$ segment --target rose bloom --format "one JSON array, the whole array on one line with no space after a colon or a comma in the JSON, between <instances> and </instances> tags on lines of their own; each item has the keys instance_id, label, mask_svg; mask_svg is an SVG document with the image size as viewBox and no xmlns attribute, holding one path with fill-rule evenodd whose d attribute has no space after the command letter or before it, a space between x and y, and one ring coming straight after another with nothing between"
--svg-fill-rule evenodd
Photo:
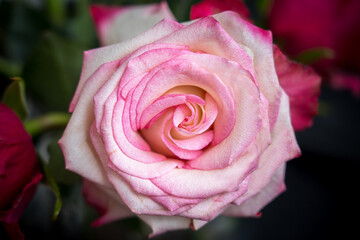
<instances>
[{"instance_id":1,"label":"rose bloom","mask_svg":"<svg viewBox=\"0 0 360 240\"><path fill-rule=\"evenodd\" d=\"M311 124L311 120L316 111L319 79L311 70L288 60L280 51L276 51L274 60L271 32L257 28L233 12L225 12L182 25L171 19L163 20L144 32L137 32L137 24L166 16L173 18L165 3L150 5L121 8L92 7L92 11L102 43L111 45L85 52L82 72L78 86L70 106L72 117L59 143L64 153L67 168L84 177L83 187L86 200L100 211L101 217L93 223L96 226L129 216L137 216L151 226L154 235L170 230L187 228L198 229L219 214L231 216L256 216L261 209L285 189L284 180L285 162L300 155L290 117L289 97L279 83L274 62L278 62L281 70L281 78L291 97L299 96L299 107L304 100L305 108L295 109L291 114L301 129ZM122 29L124 21L127 25Z\"/></svg>"},{"instance_id":2,"label":"rose bloom","mask_svg":"<svg viewBox=\"0 0 360 240\"><path fill-rule=\"evenodd\" d=\"M19 228L18 222L29 201L30 201L42 176L37 165L35 148L34 148L31 137L25 130L21 121L11 109L0 102L0 190L0 222L8 233L11 239L23 239L24 237Z\"/></svg>"}]
</instances>

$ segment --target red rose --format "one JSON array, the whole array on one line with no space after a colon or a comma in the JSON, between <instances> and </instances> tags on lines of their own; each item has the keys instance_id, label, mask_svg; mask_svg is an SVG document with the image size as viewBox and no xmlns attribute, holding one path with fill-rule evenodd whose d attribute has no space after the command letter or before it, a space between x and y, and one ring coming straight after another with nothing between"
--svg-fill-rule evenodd
<instances>
[{"instance_id":1,"label":"red rose","mask_svg":"<svg viewBox=\"0 0 360 240\"><path fill-rule=\"evenodd\" d=\"M326 47L334 50L334 58L319 61L313 67L327 77L333 87L350 89L355 95L360 96L360 60L358 56L360 55L360 30L360 1L356 0L342 1L344 0L322 0L318 1L308 0L299 1L295 0L275 0L269 18L269 25L275 37L280 38L285 51L295 56L305 50L318 47Z\"/></svg>"},{"instance_id":2,"label":"red rose","mask_svg":"<svg viewBox=\"0 0 360 240\"><path fill-rule=\"evenodd\" d=\"M24 238L17 224L27 204L32 197L36 189L37 183L41 180L42 176L37 166L36 155L35 149L32 142L31 136L26 132L20 119L16 116L14 112L5 105L0 103L0 190L0 221L12 239L22 239Z\"/></svg>"}]
</instances>

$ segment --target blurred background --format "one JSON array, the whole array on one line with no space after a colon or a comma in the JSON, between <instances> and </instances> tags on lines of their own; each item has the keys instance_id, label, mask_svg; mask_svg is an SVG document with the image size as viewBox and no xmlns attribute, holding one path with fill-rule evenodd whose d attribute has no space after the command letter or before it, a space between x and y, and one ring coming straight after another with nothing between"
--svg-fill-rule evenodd
<instances>
[{"instance_id":1,"label":"blurred background","mask_svg":"<svg viewBox=\"0 0 360 240\"><path fill-rule=\"evenodd\" d=\"M286 177L287 191L264 208L260 218L239 218L219 217L196 232L189 230L170 232L153 238L154 240L167 239L219 239L223 240L234 239L248 240L257 239L326 239L337 237L341 239L357 239L359 235L359 224L360 138L360 1L342 0L297 1L293 0L248 0L244 2L250 11L250 18L256 25L273 31L274 40L293 59L313 66L323 77L318 115L310 129L296 133L303 156L288 163ZM60 116L59 124L32 131L35 144L53 181L43 180L20 221L20 227L26 239L146 239L151 229L136 218L118 221L98 228L92 228L90 223L98 217L96 211L86 204L81 194L81 178L65 169L63 157L57 143L62 133L67 110L79 78L82 64L82 51L100 46L88 9L90 4L122 5L151 3L160 1L80 0L0 0L0 97L11 82L11 77L23 77L26 89L26 100L29 111L27 122L42 116ZM191 6L201 1L185 0L169 0L168 4L179 22L189 20ZM0 239L8 239L4 231L0 226Z\"/></svg>"}]
</instances>

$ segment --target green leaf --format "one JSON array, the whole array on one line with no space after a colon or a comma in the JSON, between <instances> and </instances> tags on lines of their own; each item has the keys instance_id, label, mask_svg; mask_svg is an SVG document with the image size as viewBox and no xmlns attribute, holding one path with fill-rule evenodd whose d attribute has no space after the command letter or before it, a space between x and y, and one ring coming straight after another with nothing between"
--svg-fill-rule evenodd
<instances>
[{"instance_id":1,"label":"green leaf","mask_svg":"<svg viewBox=\"0 0 360 240\"><path fill-rule=\"evenodd\" d=\"M55 194L56 200L52 216L52 219L55 221L57 218L61 210L62 206L62 201L60 192L59 187L51 174L47 165L38 153L38 156L40 160L44 175L45 175L45 182Z\"/></svg>"},{"instance_id":2,"label":"green leaf","mask_svg":"<svg viewBox=\"0 0 360 240\"><path fill-rule=\"evenodd\" d=\"M5 76L10 77L19 76L21 73L22 69L21 65L14 62L8 60L4 58L0 57L0 73L3 73Z\"/></svg>"},{"instance_id":3,"label":"green leaf","mask_svg":"<svg viewBox=\"0 0 360 240\"><path fill-rule=\"evenodd\" d=\"M4 93L2 100L2 102L13 110L18 116L22 121L24 121L28 115L28 109L25 97L25 84L23 79L18 77L12 78L13 82L9 85Z\"/></svg>"},{"instance_id":4,"label":"green leaf","mask_svg":"<svg viewBox=\"0 0 360 240\"><path fill-rule=\"evenodd\" d=\"M62 112L52 112L30 120L25 122L25 127L29 134L33 136L35 136L46 131L54 128L58 128L65 127L70 119L71 114Z\"/></svg>"},{"instance_id":5,"label":"green leaf","mask_svg":"<svg viewBox=\"0 0 360 240\"><path fill-rule=\"evenodd\" d=\"M76 13L74 17L70 19L67 25L66 31L69 38L83 45L87 48L94 48L98 45L97 38L95 30L93 21L90 15L89 6L87 0L79 0L73 5Z\"/></svg>"},{"instance_id":6,"label":"green leaf","mask_svg":"<svg viewBox=\"0 0 360 240\"><path fill-rule=\"evenodd\" d=\"M316 48L312 48L304 51L297 55L294 59L295 60L304 64L312 64L320 60L325 59L330 59L334 58L334 52L332 49L324 47L318 47Z\"/></svg>"},{"instance_id":7,"label":"green leaf","mask_svg":"<svg viewBox=\"0 0 360 240\"><path fill-rule=\"evenodd\" d=\"M67 40L52 32L48 32L43 37L34 53L30 59L26 64L24 70L24 77L28 87L28 91L36 103L44 105L47 109L54 111L67 111L68 107L76 88L82 67L82 59L84 48L73 42Z\"/></svg>"},{"instance_id":8,"label":"green leaf","mask_svg":"<svg viewBox=\"0 0 360 240\"><path fill-rule=\"evenodd\" d=\"M66 2L62 0L46 0L46 8L48 15L49 18L53 25L57 26L61 26L64 22L66 18Z\"/></svg>"}]
</instances>

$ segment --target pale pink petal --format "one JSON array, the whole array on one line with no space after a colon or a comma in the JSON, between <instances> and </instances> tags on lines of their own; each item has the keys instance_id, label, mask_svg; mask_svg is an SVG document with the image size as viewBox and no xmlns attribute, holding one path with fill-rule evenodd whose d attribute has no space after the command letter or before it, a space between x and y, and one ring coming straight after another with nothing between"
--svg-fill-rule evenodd
<instances>
[{"instance_id":1,"label":"pale pink petal","mask_svg":"<svg viewBox=\"0 0 360 240\"><path fill-rule=\"evenodd\" d=\"M250 175L242 181L239 185L238 190L231 192L226 192L216 195L205 200L201 202L192 208L185 212L181 213L181 217L182 216L190 218L199 219L205 221L209 221L221 214L224 209L233 201L240 196L244 195L248 188L248 183L251 176Z\"/></svg>"},{"instance_id":2,"label":"pale pink petal","mask_svg":"<svg viewBox=\"0 0 360 240\"><path fill-rule=\"evenodd\" d=\"M196 230L200 229L201 227L208 223L208 221L200 220L196 219L192 219L192 225L190 227L191 229Z\"/></svg>"},{"instance_id":3,"label":"pale pink petal","mask_svg":"<svg viewBox=\"0 0 360 240\"><path fill-rule=\"evenodd\" d=\"M214 99L216 103L218 111L216 119L214 123L214 130L215 138L217 129L227 129L228 121L230 117L236 121L234 127L226 138L215 146L214 142L211 144L215 147L210 148L197 158L187 163L191 168L202 169L213 169L226 167L242 153L250 144L255 138L261 128L266 127L267 123L267 116L261 116L261 112L267 110L267 100L263 98L255 84L250 74L239 66L236 62L230 61L220 57L204 54L192 54L189 56L183 55L178 58L191 59L207 71L214 71L222 82L227 88L232 90L231 94L236 105L236 111L231 112L228 104L223 100L216 98L216 94L214 94L208 90L207 91ZM268 128L268 136L265 136L261 141L270 142L270 133ZM210 98L205 101L211 103Z\"/></svg>"},{"instance_id":4,"label":"pale pink petal","mask_svg":"<svg viewBox=\"0 0 360 240\"><path fill-rule=\"evenodd\" d=\"M269 103L269 118L271 129L276 121L279 109L279 105L281 94L276 72L274 66L272 35L270 31L266 31L255 26L242 18L234 12L228 11L212 16L219 21L221 25L231 36L234 40L251 49L253 56L252 64L257 71L253 75L259 85L261 93L265 96Z\"/></svg>"},{"instance_id":5,"label":"pale pink petal","mask_svg":"<svg viewBox=\"0 0 360 240\"><path fill-rule=\"evenodd\" d=\"M114 190L84 179L83 184L83 192L86 202L95 207L101 216L97 220L92 223L93 226L100 226L107 223L128 217L135 216L124 204L120 198Z\"/></svg>"},{"instance_id":6,"label":"pale pink petal","mask_svg":"<svg viewBox=\"0 0 360 240\"><path fill-rule=\"evenodd\" d=\"M94 98L95 106L94 104L94 109L97 128L99 128L100 123L103 112L103 107L107 98L111 92L119 86L119 91L121 91L122 97L125 99L128 93L133 87L137 85L136 77L140 75L145 74L150 69L161 63L169 58L177 56L181 54L184 48L178 45L160 44L148 44L138 49L129 56L128 55L119 68L107 82L101 87L97 93ZM164 57L153 57L157 54ZM120 80L120 86L118 85ZM131 85L128 89L127 87Z\"/></svg>"},{"instance_id":7,"label":"pale pink petal","mask_svg":"<svg viewBox=\"0 0 360 240\"><path fill-rule=\"evenodd\" d=\"M202 52L223 57L230 60L238 62L244 69L248 71L254 76L254 69L251 57L244 48L239 45L240 41L238 42L229 35L229 31L224 31L224 29L213 17L207 17L198 20L183 28L157 41L157 42L179 44L189 46L193 52ZM243 26L237 26L240 28Z\"/></svg>"},{"instance_id":8,"label":"pale pink petal","mask_svg":"<svg viewBox=\"0 0 360 240\"><path fill-rule=\"evenodd\" d=\"M274 174L275 170L282 166L286 161L294 158L300 156L300 151L296 141L289 117L289 104L287 95L284 92L282 95L279 117L274 127L272 134L272 142L262 155L261 155L258 168L252 173L252 177L250 181L248 191L246 196L240 198L233 202L237 203L235 204L240 204L247 199L261 191L271 180L271 178Z\"/></svg>"},{"instance_id":9,"label":"pale pink petal","mask_svg":"<svg viewBox=\"0 0 360 240\"><path fill-rule=\"evenodd\" d=\"M163 154L163 155L168 157L169 158L176 158L175 154L166 146L162 138L163 128L167 123L173 114L173 109L169 109L164 112L153 122L149 128L143 129L142 128L141 133L144 138L149 144L151 147L152 151Z\"/></svg>"},{"instance_id":10,"label":"pale pink petal","mask_svg":"<svg viewBox=\"0 0 360 240\"><path fill-rule=\"evenodd\" d=\"M168 6L166 1L157 4L139 5L119 7L95 5L91 6L91 12L93 17L100 42L102 46L118 43L132 38L150 28L163 19L176 20Z\"/></svg>"},{"instance_id":11,"label":"pale pink petal","mask_svg":"<svg viewBox=\"0 0 360 240\"><path fill-rule=\"evenodd\" d=\"M140 121L140 129L144 128L149 122L152 119L160 113L168 108L183 104L190 100L195 100L192 98L198 98L202 100L203 101L202 99L196 96L190 95L172 94L169 94L162 96L156 100L149 106L145 109L141 116Z\"/></svg>"},{"instance_id":12,"label":"pale pink petal","mask_svg":"<svg viewBox=\"0 0 360 240\"><path fill-rule=\"evenodd\" d=\"M131 103L130 101L125 101L125 105L123 108L118 106L117 104L115 105L113 118L114 128L115 129L117 129L121 128L125 135L126 140L130 143L135 147L141 150L147 151L151 151L150 147L146 141L143 138L137 130L133 131L132 127L131 126L131 121L129 112L129 108ZM147 163L153 162L156 161L160 161L164 158L160 156L159 156L155 158L144 159L140 159L140 161ZM114 136L119 145L120 144L121 144L123 140L121 136L119 136L119 132L116 130L114 132ZM123 112L120 114L118 114L118 110L119 111ZM122 118L119 117L121 116Z\"/></svg>"},{"instance_id":13,"label":"pale pink petal","mask_svg":"<svg viewBox=\"0 0 360 240\"><path fill-rule=\"evenodd\" d=\"M158 215L173 216L178 215L185 211L189 210L193 205L176 206L171 212L167 207L171 208L170 202L171 198L164 199L160 200L161 196L157 197L153 197L154 201L151 197L137 193L120 177L119 177L118 173L112 171L107 173L110 181L113 185L115 189L126 205L130 208L133 213L139 214L154 215Z\"/></svg>"},{"instance_id":14,"label":"pale pink petal","mask_svg":"<svg viewBox=\"0 0 360 240\"><path fill-rule=\"evenodd\" d=\"M154 237L167 231L173 230L186 229L190 228L191 220L191 219L175 216L167 217L169 216L157 216L151 215L153 216L144 215L140 215L139 218L140 218L144 221L151 227L153 232L148 236L150 237Z\"/></svg>"},{"instance_id":15,"label":"pale pink petal","mask_svg":"<svg viewBox=\"0 0 360 240\"><path fill-rule=\"evenodd\" d=\"M274 58L276 71L279 79L280 84L289 97L290 101L290 111L292 124L295 130L302 130L312 125L313 118L317 113L318 103L318 99L320 92L320 87L321 79L319 75L315 73L312 69L301 64L290 61L280 50L275 44L274 46Z\"/></svg>"},{"instance_id":16,"label":"pale pink petal","mask_svg":"<svg viewBox=\"0 0 360 240\"><path fill-rule=\"evenodd\" d=\"M62 137L59 141L59 144L64 154L66 164L66 168L77 173L82 176L86 177L90 180L99 184L108 185L104 171L100 164L96 153L91 142L89 132L90 127L94 120L93 112L93 98L96 92L113 73L117 69L119 62L115 61L113 62L105 63L89 78L82 92L82 96L79 100L78 105L75 109L64 133Z\"/></svg>"},{"instance_id":17,"label":"pale pink petal","mask_svg":"<svg viewBox=\"0 0 360 240\"><path fill-rule=\"evenodd\" d=\"M200 150L204 148L211 143L214 134L212 130L210 130L201 134L197 134L193 137L185 139L181 139L179 140L171 137L171 141L179 147L183 149L190 150Z\"/></svg>"},{"instance_id":18,"label":"pale pink petal","mask_svg":"<svg viewBox=\"0 0 360 240\"><path fill-rule=\"evenodd\" d=\"M144 151L137 148L128 142L124 134L122 125L117 122L113 122L115 116L121 119L124 106L124 101L120 99L117 102L115 91L106 102L104 108L104 113L101 125L101 131L100 135L107 153L112 164L108 165L112 168L116 167L116 169L141 178L150 178L163 175L176 167L183 165L182 161L167 159L165 162L165 157L150 151ZM153 162L148 164L140 162L140 159L150 159L146 161ZM113 137L116 132L117 138Z\"/></svg>"},{"instance_id":19,"label":"pale pink petal","mask_svg":"<svg viewBox=\"0 0 360 240\"><path fill-rule=\"evenodd\" d=\"M166 208L170 211L174 211L184 206L189 205L193 206L204 199L192 199L180 198L169 195L154 185L150 180L138 178L121 172L117 172L137 194L138 193L148 197Z\"/></svg>"},{"instance_id":20,"label":"pale pink petal","mask_svg":"<svg viewBox=\"0 0 360 240\"><path fill-rule=\"evenodd\" d=\"M158 187L171 195L186 198L207 198L225 192L229 192L238 191L241 183L255 168L258 162L258 153L254 147L254 151L250 151L242 156L240 160L232 163L231 165L223 169L209 170L204 171L192 169L175 169L168 173L160 177L151 179L152 182ZM211 162L213 159L209 159ZM210 181L213 184L209 184Z\"/></svg>"},{"instance_id":21,"label":"pale pink petal","mask_svg":"<svg viewBox=\"0 0 360 240\"><path fill-rule=\"evenodd\" d=\"M175 154L178 158L186 160L189 160L194 159L199 156L203 152L200 150L192 150L194 151L184 149L178 146L173 142L169 136L170 135L170 131L173 126L171 119L172 118L168 118L165 125L163 126L161 138L164 143L171 152Z\"/></svg>"},{"instance_id":22,"label":"pale pink petal","mask_svg":"<svg viewBox=\"0 0 360 240\"><path fill-rule=\"evenodd\" d=\"M279 167L271 178L270 182L258 193L250 198L243 202L238 206L233 205L229 206L223 214L229 216L244 216L242 217L256 216L262 208L266 205L281 193L285 190L284 178L285 174L285 163Z\"/></svg>"},{"instance_id":23,"label":"pale pink petal","mask_svg":"<svg viewBox=\"0 0 360 240\"><path fill-rule=\"evenodd\" d=\"M191 208L191 205L182 206L173 211L169 211L165 206L163 206L161 201L158 202L145 195L139 193L133 190L138 190L144 187L149 187L148 180L144 179L138 179L125 173L120 171L115 172L108 168L109 159L108 155L103 146L99 135L96 130L95 124L93 124L91 128L91 139L102 164L102 167L107 170L106 172L106 176L113 186L117 193L121 198L124 203L130 208L133 213L138 214L144 214L167 215L176 215L181 213ZM153 189L155 195L161 196L155 186ZM141 185L133 188L131 187L137 184ZM167 202L171 201L171 197L170 197ZM148 189L144 191L151 190L152 189ZM123 180L122 175L124 178Z\"/></svg>"},{"instance_id":24,"label":"pale pink petal","mask_svg":"<svg viewBox=\"0 0 360 240\"><path fill-rule=\"evenodd\" d=\"M143 46L151 43L183 27L182 25L174 21L163 20L150 29L132 39L110 46L95 49L84 52L83 66L79 82L75 93L69 108L69 110L71 113L74 109L79 99L80 94L86 81L102 64L124 58L135 50Z\"/></svg>"},{"instance_id":25,"label":"pale pink petal","mask_svg":"<svg viewBox=\"0 0 360 240\"><path fill-rule=\"evenodd\" d=\"M157 68L151 71L148 75L137 87L133 94L135 99L134 105L137 106L136 112L136 116L140 116L147 107L165 92L179 85L191 85L203 89L213 97L221 110L221 114L219 114L214 127L214 144L222 141L231 131L235 120L234 111L235 106L231 96L232 95L230 91L221 80L213 73L205 71L194 63L190 61L186 61L182 60L172 60Z\"/></svg>"},{"instance_id":26,"label":"pale pink petal","mask_svg":"<svg viewBox=\"0 0 360 240\"><path fill-rule=\"evenodd\" d=\"M173 58L188 52L189 48L185 46L173 44L158 44L152 44L146 45L140 48L130 55L127 63L126 68L121 80L119 87L120 95L125 99L131 89L138 85L142 78L137 78L143 74L147 74L150 70L165 62L170 60Z\"/></svg>"},{"instance_id":27,"label":"pale pink petal","mask_svg":"<svg viewBox=\"0 0 360 240\"><path fill-rule=\"evenodd\" d=\"M204 121L200 127L196 130L193 132L200 134L209 129L216 119L218 115L218 109L217 104L210 94L206 93L205 98L205 103L206 103L204 108L205 112L205 117Z\"/></svg>"}]
</instances>

